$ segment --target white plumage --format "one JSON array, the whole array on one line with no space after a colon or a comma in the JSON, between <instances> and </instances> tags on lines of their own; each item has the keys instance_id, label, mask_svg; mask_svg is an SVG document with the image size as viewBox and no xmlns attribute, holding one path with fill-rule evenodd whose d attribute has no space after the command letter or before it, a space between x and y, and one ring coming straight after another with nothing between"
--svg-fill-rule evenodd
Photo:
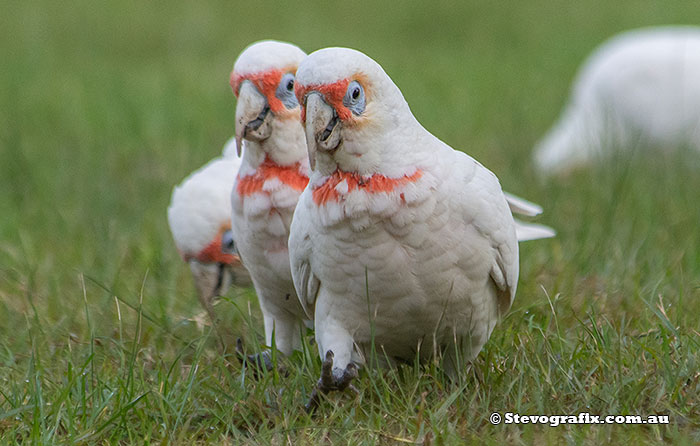
<instances>
[{"instance_id":1,"label":"white plumage","mask_svg":"<svg viewBox=\"0 0 700 446\"><path fill-rule=\"evenodd\" d=\"M236 137L239 142L245 140L242 164L231 195L233 232L240 255L251 274L263 315L266 342L269 347L273 344L285 355L300 347L304 315L295 292L290 271L287 243L292 216L299 196L308 182L309 168L303 131L299 117L300 109L293 92L294 74L305 53L293 45L280 42L266 41L253 44L244 50L235 63L231 78L232 86L238 98L236 112Z\"/></svg>"},{"instance_id":2,"label":"white plumage","mask_svg":"<svg viewBox=\"0 0 700 446\"><path fill-rule=\"evenodd\" d=\"M301 64L297 73L297 96L306 106L306 136L313 172L294 214L289 242L293 278L301 303L314 321L319 352L323 358L330 349L334 355L333 376L338 382L351 363L363 364L374 338L380 358L386 355L391 361L430 357L437 349L447 357L446 366L453 369L478 354L499 319L511 306L518 278L518 248L516 228L508 203L494 174L466 154L454 150L424 129L413 116L400 91L377 63L358 51L332 47L312 53ZM537 214L538 208L530 203L519 202L523 211Z\"/></svg>"},{"instance_id":3,"label":"white plumage","mask_svg":"<svg viewBox=\"0 0 700 446\"><path fill-rule=\"evenodd\" d=\"M557 233L550 227L536 223L524 222L514 218L517 239L519 242L535 240L554 237ZM507 201L512 214L522 215L529 217L537 216L543 212L541 206L523 199L510 193L504 192Z\"/></svg>"},{"instance_id":4,"label":"white plumage","mask_svg":"<svg viewBox=\"0 0 700 446\"><path fill-rule=\"evenodd\" d=\"M566 171L577 166L604 159L610 150L628 150L636 146L666 149L688 146L700 149L700 27L677 26L635 30L616 36L597 49L582 67L574 84L570 100L559 120L536 147L534 153L535 164L543 175Z\"/></svg>"},{"instance_id":5,"label":"white plumage","mask_svg":"<svg viewBox=\"0 0 700 446\"><path fill-rule=\"evenodd\" d=\"M190 266L202 304L208 309L213 298L226 292L230 284L247 285L250 281L247 270L243 267L237 255L221 244L223 235L230 230L230 218L231 212L230 195L234 180L241 163L235 155L235 141L232 137L224 147L222 156L214 159L191 174L173 189L171 200L168 210L168 222L178 251Z\"/></svg>"}]
</instances>

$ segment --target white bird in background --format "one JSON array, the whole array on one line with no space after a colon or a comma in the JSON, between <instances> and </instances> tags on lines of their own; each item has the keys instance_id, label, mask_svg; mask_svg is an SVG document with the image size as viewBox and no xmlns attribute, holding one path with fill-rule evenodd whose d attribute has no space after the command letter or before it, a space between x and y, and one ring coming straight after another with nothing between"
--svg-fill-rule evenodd
<instances>
[{"instance_id":1,"label":"white bird in background","mask_svg":"<svg viewBox=\"0 0 700 446\"><path fill-rule=\"evenodd\" d=\"M246 286L250 284L249 275L236 252L232 236L230 218L231 212L230 195L236 175L240 166L240 161L235 154L235 143L233 137L224 148L222 156L214 159L201 168L191 174L173 189L171 200L168 210L168 221L177 249L190 268L194 279L200 302L212 317L213 300L218 296L225 294L231 284Z\"/></svg>"},{"instance_id":2,"label":"white bird in background","mask_svg":"<svg viewBox=\"0 0 700 446\"><path fill-rule=\"evenodd\" d=\"M300 119L300 108L294 93L295 72L305 53L294 45L273 41L264 41L253 44L244 50L235 62L231 78L231 85L237 97L236 118L236 135L240 155L242 139L246 141L242 163L231 195L233 234L240 256L250 272L263 315L266 346L275 347L286 356L301 347L301 335L306 317L294 290L290 269L287 244L290 224L298 198L308 182L309 168L304 133Z\"/></svg>"},{"instance_id":3,"label":"white bird in background","mask_svg":"<svg viewBox=\"0 0 700 446\"><path fill-rule=\"evenodd\" d=\"M331 48L314 52L301 63L297 73L296 95L303 107L302 112L312 172L310 182L300 198L291 227L289 250L295 287L309 318L313 318L319 353L325 359L317 390L323 392L347 387L357 372L356 365L364 364L373 338L379 355L394 360L426 359L438 352L443 354L449 372L475 357L489 337L499 317L509 309L514 298L518 276L518 242L511 207L530 215L540 210L537 206L502 192L497 176L467 155L451 148L424 129L412 114L399 89L377 63L357 50ZM308 405L313 406L317 400L316 390Z\"/></svg>"},{"instance_id":4,"label":"white bird in background","mask_svg":"<svg viewBox=\"0 0 700 446\"><path fill-rule=\"evenodd\" d=\"M611 39L597 49L579 71L569 102L559 120L535 148L534 159L536 166L543 175L562 173L578 166L605 159L611 150L628 150L636 146L669 149L686 146L700 150L700 28L687 26L642 29L626 32Z\"/></svg>"}]
</instances>

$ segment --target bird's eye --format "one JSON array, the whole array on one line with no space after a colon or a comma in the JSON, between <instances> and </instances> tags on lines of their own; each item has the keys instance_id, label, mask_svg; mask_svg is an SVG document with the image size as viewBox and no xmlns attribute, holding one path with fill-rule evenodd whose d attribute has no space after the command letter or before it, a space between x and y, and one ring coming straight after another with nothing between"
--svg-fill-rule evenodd
<instances>
[{"instance_id":1,"label":"bird's eye","mask_svg":"<svg viewBox=\"0 0 700 446\"><path fill-rule=\"evenodd\" d=\"M229 229L222 234L221 243L221 251L226 254L236 254L237 252L231 229Z\"/></svg>"},{"instance_id":2,"label":"bird's eye","mask_svg":"<svg viewBox=\"0 0 700 446\"><path fill-rule=\"evenodd\" d=\"M299 104L296 97L294 93L294 85L295 77L293 73L285 73L282 77L278 86L276 90L275 95L284 105L288 109L292 109L298 106Z\"/></svg>"},{"instance_id":3,"label":"bird's eye","mask_svg":"<svg viewBox=\"0 0 700 446\"><path fill-rule=\"evenodd\" d=\"M365 109L366 102L364 90L361 84L357 81L352 81L348 86L345 95L343 99L343 104L355 115L360 115Z\"/></svg>"}]
</instances>

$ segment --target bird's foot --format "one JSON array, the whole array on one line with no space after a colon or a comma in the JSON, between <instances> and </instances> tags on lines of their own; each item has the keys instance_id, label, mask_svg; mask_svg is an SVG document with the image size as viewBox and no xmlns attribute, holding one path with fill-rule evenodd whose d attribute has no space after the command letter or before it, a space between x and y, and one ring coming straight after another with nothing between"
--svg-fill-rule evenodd
<instances>
[{"instance_id":1,"label":"bird's foot","mask_svg":"<svg viewBox=\"0 0 700 446\"><path fill-rule=\"evenodd\" d=\"M243 349L243 345L241 340L239 337L236 342L236 354L242 365L250 369L256 379L265 372L269 372L274 368L271 353L268 349L257 354L250 355L246 355Z\"/></svg>"},{"instance_id":2,"label":"bird's foot","mask_svg":"<svg viewBox=\"0 0 700 446\"><path fill-rule=\"evenodd\" d=\"M333 391L341 391L349 389L359 395L359 390L350 383L358 376L358 370L356 365L351 362L343 369L333 367L333 361L334 355L332 351L328 349L325 359L322 364L321 376L312 392L308 402L305 406L307 412L313 411L318 405L320 401L320 395Z\"/></svg>"}]
</instances>

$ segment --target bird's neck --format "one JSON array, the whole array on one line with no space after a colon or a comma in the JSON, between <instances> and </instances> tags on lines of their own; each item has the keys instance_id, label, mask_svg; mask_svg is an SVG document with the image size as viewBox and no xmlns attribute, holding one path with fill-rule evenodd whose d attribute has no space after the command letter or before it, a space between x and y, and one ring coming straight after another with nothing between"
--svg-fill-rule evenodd
<instances>
[{"instance_id":1,"label":"bird's neck","mask_svg":"<svg viewBox=\"0 0 700 446\"><path fill-rule=\"evenodd\" d=\"M301 155L296 147L273 147L270 141L271 137L261 142L247 140L243 157L243 162L238 174L239 179L237 184L238 192L243 196L263 191L266 181L279 181L287 186L300 192L306 187L310 173L308 158L304 141L303 146L304 150Z\"/></svg>"},{"instance_id":2,"label":"bird's neck","mask_svg":"<svg viewBox=\"0 0 700 446\"><path fill-rule=\"evenodd\" d=\"M297 163L308 164L308 154L304 131L298 116L291 115L289 116L279 117L271 121L272 130L269 137L262 141L251 141L251 152L255 152L256 161L259 163L268 158L279 166L291 166Z\"/></svg>"},{"instance_id":3,"label":"bird's neck","mask_svg":"<svg viewBox=\"0 0 700 446\"><path fill-rule=\"evenodd\" d=\"M341 147L332 154L318 154L317 159L317 170L321 177L326 177L337 171L350 174L356 174L367 179L376 174L391 178L400 178L411 175L423 166L427 160L428 140L431 135L416 122L404 122L400 125L378 129L368 126L350 137L344 139Z\"/></svg>"}]
</instances>

